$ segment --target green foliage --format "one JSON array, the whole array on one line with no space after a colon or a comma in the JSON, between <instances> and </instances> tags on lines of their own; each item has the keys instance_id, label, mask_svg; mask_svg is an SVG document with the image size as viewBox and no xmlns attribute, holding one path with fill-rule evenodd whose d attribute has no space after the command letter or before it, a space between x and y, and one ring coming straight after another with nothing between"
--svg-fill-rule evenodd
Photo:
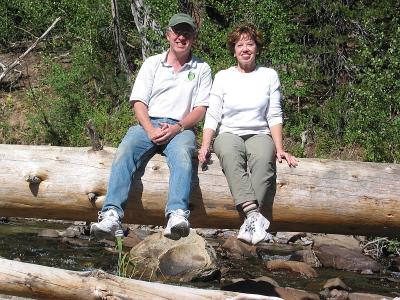
<instances>
[{"instance_id":1,"label":"green foliage","mask_svg":"<svg viewBox=\"0 0 400 300\"><path fill-rule=\"evenodd\" d=\"M102 139L106 144L117 145L127 128L132 122L132 115L129 104L126 100L128 93L128 88L123 78L112 78L115 74L113 67L109 64L104 64L101 69L98 63L93 63L91 50L85 42L74 47L71 67L67 69L49 59L48 64L48 73L45 79L45 86L51 86L53 91L50 95L45 89L31 95L31 99L36 104L37 110L32 111L29 118L32 138L42 136L42 140L35 142L50 143L58 145L83 146L90 144L86 130L87 121L92 120Z\"/></svg>"},{"instance_id":2,"label":"green foliage","mask_svg":"<svg viewBox=\"0 0 400 300\"><path fill-rule=\"evenodd\" d=\"M151 16L164 32L171 14L190 8L202 20L195 54L209 63L214 73L236 63L226 49L226 36L233 26L242 21L253 22L263 33L266 44L258 59L258 63L276 69L280 76L284 98L285 124L285 139L290 150L298 156L338 157L371 161L399 162L400 158L400 103L399 86L400 43L399 2L394 0L372 1L329 1L311 0L307 1L249 0L238 1L202 0L147 0L143 2ZM88 120L92 120L106 144L116 145L134 120L127 100L132 82L127 83L123 74L119 74L112 32L111 7L110 2L98 0L85 1L69 0L35 2L30 0L0 2L0 45L5 49L20 41L31 41L40 36L56 17L62 16L62 20L53 30L41 47L48 54L47 64L48 70L41 86L30 91L32 107L27 134L33 142L66 145L89 145L85 127ZM129 63L134 73L141 65L141 40L131 13L130 0L118 1L123 41ZM154 53L167 46L164 35L149 29L146 33ZM9 123L0 121L2 135L11 134ZM70 57L70 63L61 63L57 57L61 54ZM347 149L357 149L353 155L344 155ZM2 117L9 113L2 103Z\"/></svg>"}]
</instances>

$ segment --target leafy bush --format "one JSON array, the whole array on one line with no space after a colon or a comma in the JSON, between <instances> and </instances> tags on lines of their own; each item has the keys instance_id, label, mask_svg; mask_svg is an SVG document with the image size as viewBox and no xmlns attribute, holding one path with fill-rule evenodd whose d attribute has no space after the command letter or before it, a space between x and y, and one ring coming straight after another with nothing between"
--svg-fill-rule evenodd
<instances>
[{"instance_id":1,"label":"leafy bush","mask_svg":"<svg viewBox=\"0 0 400 300\"><path fill-rule=\"evenodd\" d=\"M236 63L226 49L226 33L240 21L252 21L264 34L266 46L257 63L275 68L279 73L283 87L285 119L285 139L289 150L300 156L311 156L356 159L370 161L398 162L400 158L400 102L398 73L400 56L400 27L398 13L400 4L394 0L360 2L356 1L302 1L254 0L232 1L206 0L188 1L144 0L153 20L164 30L172 14L188 7L192 7L201 20L200 34L194 53L209 63L214 73ZM2 2L0 8L5 13L0 16L0 45L8 49L14 42L32 40L43 32L58 15L64 19L58 24L42 47L48 56L48 73L40 89L35 89L29 94L39 109L32 110L28 134L33 142L66 145L88 145L85 126L91 118L107 145L116 145L128 127L134 120L127 100L132 82L127 82L118 69L112 33L111 7L108 2L97 0L87 2L74 0L42 1L21 0ZM135 73L142 63L140 37L135 27L129 1L120 0L119 7L123 41L131 69ZM167 47L163 34L147 31L153 53ZM58 54L69 55L71 63L59 63ZM1 130L8 132L7 125L3 121Z\"/></svg>"}]
</instances>

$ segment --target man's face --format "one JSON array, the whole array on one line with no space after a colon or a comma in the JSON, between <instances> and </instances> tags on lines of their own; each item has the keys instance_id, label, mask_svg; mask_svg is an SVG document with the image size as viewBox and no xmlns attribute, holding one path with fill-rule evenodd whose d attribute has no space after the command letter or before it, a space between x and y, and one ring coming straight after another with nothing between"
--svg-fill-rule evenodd
<instances>
[{"instance_id":1,"label":"man's face","mask_svg":"<svg viewBox=\"0 0 400 300\"><path fill-rule=\"evenodd\" d=\"M177 53L181 53L185 54L190 52L192 46L195 39L195 33L193 29L190 25L185 23L181 23L174 26L169 30L167 32L167 38L170 44L170 49Z\"/></svg>"}]
</instances>

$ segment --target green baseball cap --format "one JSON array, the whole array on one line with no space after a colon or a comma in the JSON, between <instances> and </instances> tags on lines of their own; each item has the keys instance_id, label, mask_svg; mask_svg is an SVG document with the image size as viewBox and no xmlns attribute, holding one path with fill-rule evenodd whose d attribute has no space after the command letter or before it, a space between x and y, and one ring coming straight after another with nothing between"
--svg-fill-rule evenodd
<instances>
[{"instance_id":1,"label":"green baseball cap","mask_svg":"<svg viewBox=\"0 0 400 300\"><path fill-rule=\"evenodd\" d=\"M176 13L178 14L174 14L171 18L168 25L170 27L172 27L178 24L184 23L188 24L192 27L195 32L197 28L195 21L190 15L183 13Z\"/></svg>"}]
</instances>

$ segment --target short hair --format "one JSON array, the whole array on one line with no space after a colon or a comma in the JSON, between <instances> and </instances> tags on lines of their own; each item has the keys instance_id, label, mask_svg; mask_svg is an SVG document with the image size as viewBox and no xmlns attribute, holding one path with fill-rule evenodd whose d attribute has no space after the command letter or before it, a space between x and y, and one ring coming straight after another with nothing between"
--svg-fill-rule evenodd
<instances>
[{"instance_id":1,"label":"short hair","mask_svg":"<svg viewBox=\"0 0 400 300\"><path fill-rule=\"evenodd\" d=\"M250 23L242 23L234 27L230 33L228 33L227 42L227 47L230 53L234 55L235 49L235 45L240 39L242 35L243 34L247 35L250 39L254 40L257 46L258 51L260 52L263 44L262 39L262 35L260 31L256 28L256 26Z\"/></svg>"}]
</instances>

